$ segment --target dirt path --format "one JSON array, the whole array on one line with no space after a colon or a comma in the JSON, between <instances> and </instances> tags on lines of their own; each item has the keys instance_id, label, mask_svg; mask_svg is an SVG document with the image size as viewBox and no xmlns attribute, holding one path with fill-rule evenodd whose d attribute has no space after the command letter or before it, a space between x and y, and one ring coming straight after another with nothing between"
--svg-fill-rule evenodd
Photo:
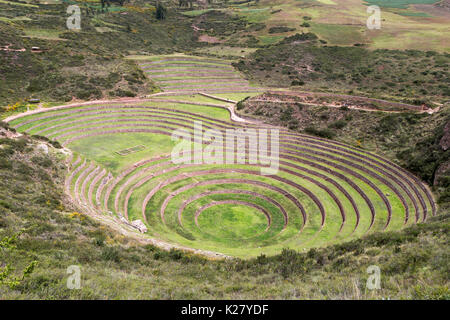
<instances>
[{"instance_id":1,"label":"dirt path","mask_svg":"<svg viewBox=\"0 0 450 320\"><path fill-rule=\"evenodd\" d=\"M420 106L404 103L385 100L382 99L365 97L331 93L315 92L298 92L282 90L269 90L265 93L276 95L283 95L287 96L303 98L308 97L328 97L332 98L334 97L342 99L343 98L353 100L358 100L370 103L379 103L390 107L406 109L412 111L423 113L427 113L431 114L437 112L440 108L431 109L424 106ZM405 110L382 110L367 108L359 107L356 105L351 106L347 106L351 109L355 109L365 111L383 112L390 113L401 112L405 112ZM331 107L342 107L333 103L329 104L323 102L322 104ZM275 99L274 102L282 103L286 103L286 101ZM261 101L269 101L274 99L269 99L267 100L261 99ZM312 104L315 105L322 103L318 103Z\"/></svg>"},{"instance_id":2,"label":"dirt path","mask_svg":"<svg viewBox=\"0 0 450 320\"><path fill-rule=\"evenodd\" d=\"M403 113L406 111L388 110L373 109L354 106L346 106L350 109L353 110L357 110L369 112L373 112L394 113ZM291 104L295 102L274 99L270 99L266 100L262 99L253 99L252 102L270 102L284 104ZM324 103L312 103L300 102L304 105L315 106L320 105L335 108L341 108L345 106L340 105ZM415 112L420 113L425 113L432 114L439 111L440 110L439 106L438 108L418 111Z\"/></svg>"}]
</instances>

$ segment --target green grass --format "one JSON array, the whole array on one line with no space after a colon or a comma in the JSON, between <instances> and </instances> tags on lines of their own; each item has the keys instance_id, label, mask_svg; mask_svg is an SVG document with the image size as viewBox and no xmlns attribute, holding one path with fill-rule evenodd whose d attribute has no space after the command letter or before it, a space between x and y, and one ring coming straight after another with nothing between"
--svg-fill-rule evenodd
<instances>
[{"instance_id":1,"label":"green grass","mask_svg":"<svg viewBox=\"0 0 450 320\"><path fill-rule=\"evenodd\" d=\"M265 45L274 44L282 40L285 36L286 35L263 35L265 36L260 36L259 39L261 42L261 44Z\"/></svg>"},{"instance_id":2,"label":"green grass","mask_svg":"<svg viewBox=\"0 0 450 320\"><path fill-rule=\"evenodd\" d=\"M445 87L441 85L441 77L445 75L445 64L448 60L447 55L434 52L429 52L398 50L372 50L359 46L323 46L320 42L306 43L286 43L296 38L289 38L284 42L258 50L235 65L241 72L246 73L246 78L263 86L280 87L290 87L300 80L302 91L321 91L366 96L388 100L394 100L416 104L421 100L425 103L433 101L444 102L448 93ZM380 41L391 41L391 37L386 34L375 36ZM438 42L440 38L428 38L429 42ZM398 45L415 40L413 36ZM389 81L392 77L395 69L395 81ZM350 41L359 41L364 40L355 38ZM312 69L312 65L318 66Z\"/></svg>"},{"instance_id":3,"label":"green grass","mask_svg":"<svg viewBox=\"0 0 450 320\"><path fill-rule=\"evenodd\" d=\"M197 67L209 67L216 66L221 68L225 68L229 67L228 65L216 63L213 61L201 61L201 59L198 59L194 58L194 59L186 61L173 61L169 60L165 61L161 61L157 64L150 65L155 68L177 68L182 67L186 64L190 65L193 64ZM176 66L171 66L174 64ZM210 69L214 69L216 68L212 68ZM170 64L170 66L167 65Z\"/></svg>"},{"instance_id":4,"label":"green grass","mask_svg":"<svg viewBox=\"0 0 450 320\"><path fill-rule=\"evenodd\" d=\"M170 153L174 145L170 140L170 137L152 134L141 134L137 133L133 134L129 133L123 136L117 135L104 135L95 137L91 137L73 142L69 146L70 149L90 159L95 161L114 173L120 173L124 168L129 166L143 158L149 158L166 153ZM115 155L115 151L124 149L134 145L140 144L145 145L147 149L125 156Z\"/></svg>"},{"instance_id":5,"label":"green grass","mask_svg":"<svg viewBox=\"0 0 450 320\"><path fill-rule=\"evenodd\" d=\"M403 16L420 17L428 17L426 18L433 17L427 13L421 12L398 12L396 13Z\"/></svg>"},{"instance_id":6,"label":"green grass","mask_svg":"<svg viewBox=\"0 0 450 320\"><path fill-rule=\"evenodd\" d=\"M318 34L324 40L332 44L339 45L352 45L356 43L365 43L366 40L362 32L364 28L357 26L334 25L332 24L317 24L313 23L310 29L314 33Z\"/></svg>"},{"instance_id":7,"label":"green grass","mask_svg":"<svg viewBox=\"0 0 450 320\"><path fill-rule=\"evenodd\" d=\"M229 239L240 242L257 236L265 232L265 230L268 226L267 219L263 213L253 208L242 205L231 204L233 205L221 204L203 211L199 217L198 221L200 230L207 235L224 240Z\"/></svg>"},{"instance_id":8,"label":"green grass","mask_svg":"<svg viewBox=\"0 0 450 320\"><path fill-rule=\"evenodd\" d=\"M61 31L54 30L48 29L47 30L43 29L29 29L25 30L25 35L28 37L43 39L52 40L61 40L66 41L66 39L63 39L59 37Z\"/></svg>"},{"instance_id":9,"label":"green grass","mask_svg":"<svg viewBox=\"0 0 450 320\"><path fill-rule=\"evenodd\" d=\"M195 232L192 216L195 212L194 207L188 207L186 211L183 215L184 221L190 221L190 225L184 225L184 229L192 232L196 240L187 240L183 234L178 235L172 232L168 232L167 227L161 225L158 208L164 198L160 198L170 192L170 188L155 195L154 200L147 206L147 217L149 224L154 226L152 231L170 241L174 241L177 243L183 243L192 247L217 251L237 256L252 256L259 252L264 252L269 254L273 254L286 246L290 246L294 245L293 239L289 240L296 232L295 224L290 225L290 231L283 232L284 237L277 241L277 236L269 241L260 240L256 242L249 242L246 247L239 246L239 243L231 239L210 239L202 233ZM309 223L305 233L295 242L297 247L301 239L306 240L312 233L316 233L318 229L318 214L311 214L312 219ZM317 245L322 241L328 232L332 236L337 230L337 225L331 216L328 222L327 231L321 236L324 236L309 244L312 245ZM309 202L305 196L292 190L308 208L310 212L317 212L317 208L312 204L307 205ZM155 186L159 181L153 181L148 186L144 186L140 189L145 192L151 186ZM207 177L197 176L195 180L200 181L213 178L214 174ZM335 208L329 199L324 206L330 209ZM265 181L273 185L278 185L269 179L261 178L257 180ZM137 192L133 195L133 199L137 199L141 198L143 194ZM227 176L221 175L214 175L218 178L237 177L231 174ZM304 183L312 190L316 190L316 187L306 182ZM140 208L140 200L133 202L137 208ZM165 181L169 175L164 175L158 180ZM177 202L174 202L173 209L178 208ZM176 210L169 210L168 213L173 212L174 217ZM203 170L213 166L203 166ZM183 170L183 172L188 172L194 169ZM210 202L206 200L201 204L206 204ZM188 215L186 219L184 219L184 214ZM197 193L197 189L191 191ZM288 189L286 185L282 188ZM245 177L243 174L238 177ZM188 198L189 194L183 197ZM261 248L256 248L260 246L264 246ZM190 182L186 181L182 184ZM239 168L235 166L232 167Z\"/></svg>"}]
</instances>

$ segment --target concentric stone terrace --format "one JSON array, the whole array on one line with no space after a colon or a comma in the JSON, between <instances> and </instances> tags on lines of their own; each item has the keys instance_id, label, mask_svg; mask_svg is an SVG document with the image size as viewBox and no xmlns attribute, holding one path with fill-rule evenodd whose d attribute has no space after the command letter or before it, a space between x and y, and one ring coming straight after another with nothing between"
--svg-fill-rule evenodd
<instances>
[{"instance_id":1,"label":"concentric stone terrace","mask_svg":"<svg viewBox=\"0 0 450 320\"><path fill-rule=\"evenodd\" d=\"M286 247L300 249L324 245L358 237L370 232L396 229L425 219L437 211L432 195L426 186L415 176L386 159L358 148L337 142L280 129L279 142L279 172L274 175L261 175L261 166L254 164L173 164L170 154L177 142L171 139L172 132L180 128L193 132L195 120L201 122L204 130L215 129L221 131L236 128L270 128L255 124L232 122L226 105L222 107L212 104L150 99L132 103L115 103L59 107L17 117L9 123L19 131L55 139L73 151L65 188L75 201L91 213L117 217L117 223L127 223L138 219L144 222L148 230L143 236L186 247L218 252L241 257L255 256L261 253L273 254Z\"/></svg>"},{"instance_id":2,"label":"concentric stone terrace","mask_svg":"<svg viewBox=\"0 0 450 320\"><path fill-rule=\"evenodd\" d=\"M139 64L148 77L152 79L164 92L169 92L173 94L187 94L195 92L217 93L232 92L251 92L260 91L260 89L251 86L231 65L230 61L182 55L159 56L141 57L137 60Z\"/></svg>"}]
</instances>

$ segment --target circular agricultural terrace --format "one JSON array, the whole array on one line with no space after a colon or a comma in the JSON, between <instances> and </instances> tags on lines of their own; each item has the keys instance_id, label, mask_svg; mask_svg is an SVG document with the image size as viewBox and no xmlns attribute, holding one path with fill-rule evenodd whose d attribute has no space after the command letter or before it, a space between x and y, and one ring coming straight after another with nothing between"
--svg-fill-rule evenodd
<instances>
[{"instance_id":1,"label":"circular agricultural terrace","mask_svg":"<svg viewBox=\"0 0 450 320\"><path fill-rule=\"evenodd\" d=\"M342 143L280 129L279 140L279 169L276 175L263 175L259 164L173 164L170 154L176 143L171 138L173 131L181 128L193 133L195 121L201 121L203 130L215 129L221 132L237 128L272 129L268 126L231 121L227 106L213 108L212 104L184 101L175 102L164 97L128 103L111 103L60 107L23 115L11 120L9 124L21 132L45 136L57 140L72 151L65 188L68 194L85 210L98 215L115 216L118 224L140 220L145 224L148 230L143 236L179 246L216 252L228 255L244 257L255 256L261 253L274 254L285 248L302 249L340 242L359 237L370 232L399 229L404 226L422 221L437 211L431 192L417 177L393 163L379 156Z\"/></svg>"}]
</instances>

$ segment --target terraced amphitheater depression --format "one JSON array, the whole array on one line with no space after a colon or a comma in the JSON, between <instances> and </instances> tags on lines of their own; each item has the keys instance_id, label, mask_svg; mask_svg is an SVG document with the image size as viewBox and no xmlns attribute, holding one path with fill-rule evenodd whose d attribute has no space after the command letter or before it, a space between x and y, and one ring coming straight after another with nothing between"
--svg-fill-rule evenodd
<instances>
[{"instance_id":1,"label":"terraced amphitheater depression","mask_svg":"<svg viewBox=\"0 0 450 320\"><path fill-rule=\"evenodd\" d=\"M250 257L262 254L275 254L286 248L301 250L354 239L373 232L399 229L407 225L423 221L436 213L436 206L429 188L415 176L397 165L373 153L332 140L306 135L241 118L234 114L234 102L264 90L248 84L226 61L186 56L157 56L153 57L134 57L143 69L164 91L146 98L62 106L36 110L8 118L10 125L23 133L43 136L59 142L70 151L67 158L68 168L65 190L84 211L100 219L114 223L127 232L165 247L184 248L211 255ZM171 154L181 142L172 136L178 129L190 135L199 129L204 139L192 139L188 144L194 150L185 155L191 158L190 162L174 163ZM268 155L259 155L259 163L252 162L248 152L264 143L259 136L256 144L245 138L251 130L268 133ZM237 142L211 153L211 146L232 129L245 142L240 148ZM277 156L278 171L274 174L265 174L263 169ZM224 158L230 154L244 159L246 163L227 163ZM278 137L277 151L272 143L275 133Z\"/></svg>"}]
</instances>

